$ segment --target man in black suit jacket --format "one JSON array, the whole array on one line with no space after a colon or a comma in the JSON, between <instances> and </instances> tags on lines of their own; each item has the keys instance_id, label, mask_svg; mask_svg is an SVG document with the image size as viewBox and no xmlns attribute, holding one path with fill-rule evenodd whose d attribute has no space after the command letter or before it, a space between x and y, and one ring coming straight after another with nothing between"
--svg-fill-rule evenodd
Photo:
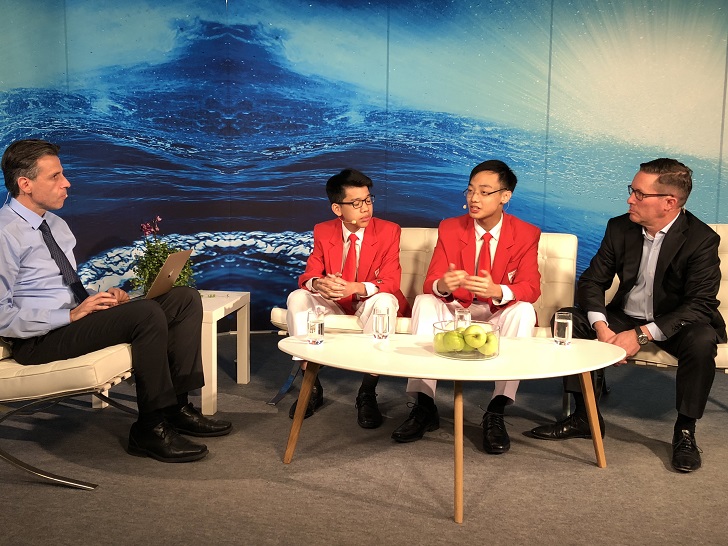
<instances>
[{"instance_id":1,"label":"man in black suit jacket","mask_svg":"<svg viewBox=\"0 0 728 546\"><path fill-rule=\"evenodd\" d=\"M691 170L677 160L662 158L642 164L628 189L629 213L609 220L601 246L578 282L577 307L564 309L573 313L575 338L596 339L623 347L628 358L637 353L641 345L651 341L678 359L676 379L676 408L678 412L672 443L672 466L678 471L689 472L701 467L700 451L694 437L696 420L702 417L715 374L715 359L718 342L726 342L726 327L718 308L717 296L721 277L718 250L720 238L712 229L683 208L692 188ZM574 413L561 421L532 429L532 435L540 439L557 440L572 438L591 438L578 376L565 377L565 390L574 394L576 408ZM611 285L615 274L619 277L620 287L609 305L605 305L605 293ZM603 436L604 425L600 414L599 419Z\"/></svg>"}]
</instances>

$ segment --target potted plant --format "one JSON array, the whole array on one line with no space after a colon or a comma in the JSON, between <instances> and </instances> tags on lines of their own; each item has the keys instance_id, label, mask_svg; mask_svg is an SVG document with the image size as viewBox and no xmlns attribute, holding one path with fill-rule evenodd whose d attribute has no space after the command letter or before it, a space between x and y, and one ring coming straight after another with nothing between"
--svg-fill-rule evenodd
<instances>
[{"instance_id":1,"label":"potted plant","mask_svg":"<svg viewBox=\"0 0 728 546\"><path fill-rule=\"evenodd\" d=\"M151 221L140 225L144 238L144 251L136 257L133 263L135 277L130 280L134 289L142 289L146 293L153 282L168 256L174 252L182 250L171 245L158 235L160 231L159 224L161 217L157 216ZM191 260L187 260L174 286L195 286Z\"/></svg>"}]
</instances>

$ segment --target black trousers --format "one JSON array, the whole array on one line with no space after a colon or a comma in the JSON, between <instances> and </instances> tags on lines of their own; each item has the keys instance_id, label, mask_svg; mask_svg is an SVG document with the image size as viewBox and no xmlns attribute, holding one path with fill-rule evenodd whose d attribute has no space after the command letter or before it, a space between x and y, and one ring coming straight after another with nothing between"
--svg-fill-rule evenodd
<instances>
[{"instance_id":1,"label":"black trousers","mask_svg":"<svg viewBox=\"0 0 728 546\"><path fill-rule=\"evenodd\" d=\"M664 341L653 341L656 345L678 359L678 366L676 376L676 410L686 416L697 419L702 418L715 375L715 358L717 354L718 334L710 324L698 323L684 325L678 332ZM581 339L596 339L596 333L588 322L587 315L582 309L572 307L563 309L572 313L573 321L573 337ZM630 317L621 311L608 309L607 316L609 327L616 333L631 330L648 322ZM564 387L567 392L582 392L578 376L569 376L564 378Z\"/></svg>"},{"instance_id":2,"label":"black trousers","mask_svg":"<svg viewBox=\"0 0 728 546\"><path fill-rule=\"evenodd\" d=\"M75 357L116 344L130 343L137 391L137 402L140 413L147 413L177 404L177 395L185 394L204 385L201 355L201 326L203 311L198 290L186 287L175 287L168 293L152 300L136 300L97 312L41 336L13 340L13 358L21 364L33 365Z\"/></svg>"}]
</instances>

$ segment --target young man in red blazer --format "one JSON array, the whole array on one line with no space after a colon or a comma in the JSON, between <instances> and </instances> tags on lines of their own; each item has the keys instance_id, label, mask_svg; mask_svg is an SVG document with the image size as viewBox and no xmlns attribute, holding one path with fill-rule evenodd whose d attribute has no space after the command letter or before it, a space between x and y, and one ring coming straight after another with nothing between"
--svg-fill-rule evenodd
<instances>
[{"instance_id":1,"label":"young man in red blazer","mask_svg":"<svg viewBox=\"0 0 728 546\"><path fill-rule=\"evenodd\" d=\"M371 334L373 327L373 312L376 307L388 307L390 332L394 331L396 317L407 313L408 303L400 290L401 274L399 251L401 229L397 224L372 217L374 196L370 192L373 184L370 178L355 169L345 169L327 181L326 190L335 219L317 224L314 228L314 248L308 259L306 269L299 279L299 288L290 294L287 301L287 327L292 336L306 333L307 311L316 306L322 306L327 314L346 314L358 316L365 334ZM356 400L359 425L364 428L378 428L383 420L376 401L376 387L379 376L365 375ZM323 389L317 377L305 417L310 417L323 403ZM346 262L353 259L356 271L352 278L346 278ZM296 406L295 401L288 413L292 419Z\"/></svg>"},{"instance_id":2,"label":"young man in red blazer","mask_svg":"<svg viewBox=\"0 0 728 546\"><path fill-rule=\"evenodd\" d=\"M540 297L540 274L538 268L538 247L540 232L538 228L504 212L503 207L511 198L517 182L516 176L506 164L497 160L489 160L478 165L471 171L468 187L464 192L468 214L442 221L439 227L438 239L423 287L424 294L416 298L412 315L412 334L432 335L433 322L452 320L456 310L465 307L469 308L473 320L488 321L501 326L501 335L511 337L531 337L537 318L532 304ZM391 436L398 442L418 441L426 432L439 428L439 416L434 403L436 380L410 379L406 391L417 399L409 417ZM503 417L505 406L514 402L518 381L496 381L494 393L483 419L484 438L483 445L486 452L496 454L505 453L511 447Z\"/></svg>"}]
</instances>

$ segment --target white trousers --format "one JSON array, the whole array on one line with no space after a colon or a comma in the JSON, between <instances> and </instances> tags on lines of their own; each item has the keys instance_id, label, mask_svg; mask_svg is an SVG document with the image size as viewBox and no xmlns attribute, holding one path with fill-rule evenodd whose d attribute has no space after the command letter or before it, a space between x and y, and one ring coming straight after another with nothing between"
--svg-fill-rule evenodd
<instances>
[{"instance_id":1,"label":"white trousers","mask_svg":"<svg viewBox=\"0 0 728 546\"><path fill-rule=\"evenodd\" d=\"M294 336L307 334L307 312L315 306L323 306L326 315L346 315L345 311L335 302L325 299L320 295L304 289L297 289L289 294L287 301L287 310L286 321L289 334ZM373 312L376 307L389 307L389 322L390 334L394 333L399 305L396 297L392 293L379 292L366 299L354 302L355 315L365 334L372 334L373 328ZM294 360L301 360L295 357Z\"/></svg>"},{"instance_id":2,"label":"white trousers","mask_svg":"<svg viewBox=\"0 0 728 546\"><path fill-rule=\"evenodd\" d=\"M487 321L500 326L500 335L507 337L531 337L537 319L533 304L525 302L519 302L504 308L498 308L495 313L491 312L490 308L486 303L474 302L469 308L472 320ZM425 294L417 296L414 303L411 326L411 333L421 335L433 335L433 326L435 322L453 320L455 309L462 308L459 302L446 303L432 295ZM434 399L437 381L426 379L408 379L407 394L416 397L419 392L426 394ZM519 381L496 381L493 396L503 395L514 401Z\"/></svg>"}]
</instances>

